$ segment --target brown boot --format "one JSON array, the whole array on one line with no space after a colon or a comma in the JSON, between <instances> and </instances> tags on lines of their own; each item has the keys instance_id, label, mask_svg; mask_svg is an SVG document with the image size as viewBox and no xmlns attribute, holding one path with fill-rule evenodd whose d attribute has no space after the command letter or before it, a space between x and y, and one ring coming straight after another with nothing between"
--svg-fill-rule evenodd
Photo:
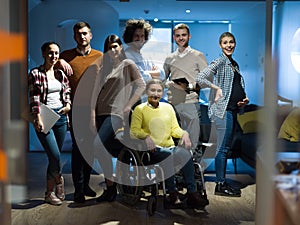
<instances>
[{"instance_id":1,"label":"brown boot","mask_svg":"<svg viewBox=\"0 0 300 225\"><path fill-rule=\"evenodd\" d=\"M51 193L49 192L53 192L55 185L55 180L53 179L47 179L46 188L46 192Z\"/></svg>"},{"instance_id":2,"label":"brown boot","mask_svg":"<svg viewBox=\"0 0 300 225\"><path fill-rule=\"evenodd\" d=\"M62 203L62 201L56 196L54 192L46 192L45 195L45 202L50 204L53 205L61 205Z\"/></svg>"},{"instance_id":3,"label":"brown boot","mask_svg":"<svg viewBox=\"0 0 300 225\"><path fill-rule=\"evenodd\" d=\"M55 193L58 198L62 201L65 199L64 183L64 179L63 176L60 175L60 176L56 178L56 186Z\"/></svg>"},{"instance_id":4,"label":"brown boot","mask_svg":"<svg viewBox=\"0 0 300 225\"><path fill-rule=\"evenodd\" d=\"M53 191L55 184L55 180L53 179L49 180L47 180L47 191L45 193L45 202L53 205L61 205L62 203L62 201L57 197Z\"/></svg>"},{"instance_id":5,"label":"brown boot","mask_svg":"<svg viewBox=\"0 0 300 225\"><path fill-rule=\"evenodd\" d=\"M208 200L206 199L201 198L200 194L197 192L190 192L192 193L187 193L187 205L190 207L197 209L202 209L207 205L209 204Z\"/></svg>"}]
</instances>

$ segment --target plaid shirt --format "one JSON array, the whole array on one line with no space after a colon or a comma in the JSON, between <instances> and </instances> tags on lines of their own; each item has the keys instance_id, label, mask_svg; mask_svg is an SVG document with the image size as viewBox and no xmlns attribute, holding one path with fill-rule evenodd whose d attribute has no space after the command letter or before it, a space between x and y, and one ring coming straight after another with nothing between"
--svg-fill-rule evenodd
<instances>
[{"instance_id":1,"label":"plaid shirt","mask_svg":"<svg viewBox=\"0 0 300 225\"><path fill-rule=\"evenodd\" d=\"M29 93L29 97L30 111L34 113L40 113L40 103L48 104L47 103L48 85L48 81L47 76L43 67L44 66L40 66L40 67L32 69L29 74L28 81ZM71 103L70 97L70 93L71 89L70 90L69 82L65 74L60 70L55 70L55 76L58 81L62 84L62 88L60 93L61 99L60 99L65 107L66 103Z\"/></svg>"},{"instance_id":2,"label":"plaid shirt","mask_svg":"<svg viewBox=\"0 0 300 225\"><path fill-rule=\"evenodd\" d=\"M212 89L210 93L209 104L209 116L210 118L214 115L220 118L224 117L226 110L232 91L232 86L234 77L234 73L233 66L230 60L223 53L220 57L211 62L211 64L199 73L196 78L196 82L202 87L211 87L212 83L221 88L223 97L219 99L217 103L214 102L215 95L217 90ZM244 90L245 88L244 80L241 75L241 85ZM234 68L236 72L240 73L238 64L235 62L236 66Z\"/></svg>"}]
</instances>

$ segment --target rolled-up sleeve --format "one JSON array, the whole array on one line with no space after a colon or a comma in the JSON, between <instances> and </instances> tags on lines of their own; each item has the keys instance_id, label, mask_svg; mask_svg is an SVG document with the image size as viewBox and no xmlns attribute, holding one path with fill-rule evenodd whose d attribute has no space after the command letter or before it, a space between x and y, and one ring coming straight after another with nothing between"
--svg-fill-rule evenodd
<instances>
[{"instance_id":1,"label":"rolled-up sleeve","mask_svg":"<svg viewBox=\"0 0 300 225\"><path fill-rule=\"evenodd\" d=\"M61 81L63 88L62 92L64 105L68 103L71 104L71 90L70 86L69 81L66 75L61 71L62 75L62 81Z\"/></svg>"},{"instance_id":2,"label":"rolled-up sleeve","mask_svg":"<svg viewBox=\"0 0 300 225\"><path fill-rule=\"evenodd\" d=\"M30 110L31 112L36 114L40 113L40 102L42 97L43 87L42 82L44 79L44 77L39 75L39 73L37 69L32 69L34 70L31 70L28 76L28 82L29 96L29 100Z\"/></svg>"}]
</instances>

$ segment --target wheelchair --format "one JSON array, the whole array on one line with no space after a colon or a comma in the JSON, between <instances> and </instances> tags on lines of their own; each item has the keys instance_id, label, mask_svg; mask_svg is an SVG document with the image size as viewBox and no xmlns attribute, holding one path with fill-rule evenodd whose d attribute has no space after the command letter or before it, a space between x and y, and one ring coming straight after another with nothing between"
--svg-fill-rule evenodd
<instances>
[{"instance_id":1,"label":"wheelchair","mask_svg":"<svg viewBox=\"0 0 300 225\"><path fill-rule=\"evenodd\" d=\"M147 199L147 211L150 216L154 215L157 208L158 197L161 189L163 194L163 202L164 208L169 208L167 198L167 193L165 185L165 175L162 167L157 164L152 164L149 152L144 141L130 138L129 129L131 121L130 119L125 124L124 129L117 133L115 137L116 140L122 143L122 148L117 156L115 180L121 201L127 205L132 206L136 205L142 198ZM196 188L200 196L206 203L207 206L209 203L207 196L204 177L204 172L199 162L195 159L193 154L191 153L193 159L195 175ZM185 184L182 173L179 171L175 176L176 185L179 191L185 189ZM175 144L178 143L178 140L174 140ZM131 113L129 117L131 119Z\"/></svg>"},{"instance_id":2,"label":"wheelchair","mask_svg":"<svg viewBox=\"0 0 300 225\"><path fill-rule=\"evenodd\" d=\"M152 216L156 210L157 204L157 198L159 194L160 186L162 186L163 194L164 198L166 198L166 190L164 180L164 174L162 169L158 164L150 165L150 157L149 153L145 151L141 151L124 146L121 150L117 158L115 180L117 184L117 188L122 202L130 206L134 206L143 198L147 198L147 210L149 215ZM138 146L139 149L142 145L142 144ZM158 182L159 179L162 182ZM145 194L147 191L148 195Z\"/></svg>"},{"instance_id":3,"label":"wheelchair","mask_svg":"<svg viewBox=\"0 0 300 225\"><path fill-rule=\"evenodd\" d=\"M122 202L130 206L134 206L143 198L147 199L147 209L149 216L153 216L157 208L159 192L162 188L164 203L163 202L164 208L169 208L167 198L167 192L165 186L164 170L157 164L152 165L149 152L144 150L146 146L140 141L129 147L125 146L122 148L117 158L115 180L117 184L117 188ZM207 197L203 172L201 165L193 159L194 165L196 186L201 198L207 201L207 206L209 203ZM185 188L183 176L180 172L175 175L176 185L179 191Z\"/></svg>"}]
</instances>

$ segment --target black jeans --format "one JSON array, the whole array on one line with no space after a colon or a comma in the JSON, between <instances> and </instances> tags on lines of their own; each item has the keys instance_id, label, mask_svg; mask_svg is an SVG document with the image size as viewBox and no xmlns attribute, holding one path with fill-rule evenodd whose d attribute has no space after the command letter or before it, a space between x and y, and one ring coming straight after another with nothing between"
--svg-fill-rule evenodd
<instances>
[{"instance_id":1,"label":"black jeans","mask_svg":"<svg viewBox=\"0 0 300 225\"><path fill-rule=\"evenodd\" d=\"M77 145L72 126L71 125L70 132L72 140L72 153L71 162L72 174L73 184L75 189L75 193L83 193L83 188L89 184L92 168L87 162L84 158ZM70 117L70 121L72 121L71 116ZM68 114L71 115L72 113Z\"/></svg>"}]
</instances>

